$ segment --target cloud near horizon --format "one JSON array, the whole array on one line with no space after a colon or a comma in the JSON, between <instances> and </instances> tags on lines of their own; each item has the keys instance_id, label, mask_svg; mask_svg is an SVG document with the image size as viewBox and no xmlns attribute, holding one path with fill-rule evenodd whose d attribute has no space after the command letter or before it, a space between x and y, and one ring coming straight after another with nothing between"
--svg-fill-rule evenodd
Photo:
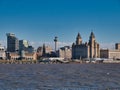
<instances>
[{"instance_id":1,"label":"cloud near horizon","mask_svg":"<svg viewBox=\"0 0 120 90\"><path fill-rule=\"evenodd\" d=\"M101 43L100 46L101 49L115 49L115 43Z\"/></svg>"},{"instance_id":2,"label":"cloud near horizon","mask_svg":"<svg viewBox=\"0 0 120 90\"><path fill-rule=\"evenodd\" d=\"M31 43L30 41L30 46L31 44L34 48L35 47L36 50L39 46L43 46L44 43L46 46L51 46L54 50L55 44L56 43L50 42L36 42L32 41ZM58 42L58 48L66 46L71 46L72 44L72 42Z\"/></svg>"},{"instance_id":3,"label":"cloud near horizon","mask_svg":"<svg viewBox=\"0 0 120 90\"><path fill-rule=\"evenodd\" d=\"M31 45L35 47L36 50L39 46L43 46L44 43L46 46L51 46L54 50L55 44L52 42L30 42ZM115 43L101 43L100 46L101 49L114 49L115 47ZM58 48L66 46L72 46L72 42L58 42Z\"/></svg>"},{"instance_id":4,"label":"cloud near horizon","mask_svg":"<svg viewBox=\"0 0 120 90\"><path fill-rule=\"evenodd\" d=\"M56 43L50 42L36 42L33 41L29 42L29 45L32 45L36 50L39 46L43 46L44 43L46 46L51 46L54 50L55 44ZM101 43L100 46L100 48L105 49L114 49L115 47L115 43ZM72 42L58 42L58 49L61 47L68 46L72 46ZM6 47L7 49L7 43L4 39L3 42L1 39L0 43L1 45Z\"/></svg>"}]
</instances>

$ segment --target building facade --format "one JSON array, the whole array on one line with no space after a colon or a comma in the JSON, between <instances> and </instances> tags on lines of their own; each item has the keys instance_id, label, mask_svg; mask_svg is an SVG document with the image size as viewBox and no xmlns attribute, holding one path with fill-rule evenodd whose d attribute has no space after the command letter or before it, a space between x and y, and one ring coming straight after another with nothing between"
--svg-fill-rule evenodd
<instances>
[{"instance_id":1,"label":"building facade","mask_svg":"<svg viewBox=\"0 0 120 90\"><path fill-rule=\"evenodd\" d=\"M116 43L115 45L115 49L118 50L120 50L120 43Z\"/></svg>"},{"instance_id":2,"label":"building facade","mask_svg":"<svg viewBox=\"0 0 120 90\"><path fill-rule=\"evenodd\" d=\"M3 47L0 43L0 60L6 59L5 47Z\"/></svg>"},{"instance_id":3,"label":"building facade","mask_svg":"<svg viewBox=\"0 0 120 90\"><path fill-rule=\"evenodd\" d=\"M36 60L37 59L36 56L36 52L32 53L30 53L22 51L22 53L20 54L17 52L11 52L7 53L7 59L12 60Z\"/></svg>"},{"instance_id":4,"label":"building facade","mask_svg":"<svg viewBox=\"0 0 120 90\"><path fill-rule=\"evenodd\" d=\"M29 45L27 40L19 40L19 49L20 51L25 50L26 51Z\"/></svg>"},{"instance_id":5,"label":"building facade","mask_svg":"<svg viewBox=\"0 0 120 90\"><path fill-rule=\"evenodd\" d=\"M66 46L61 48L58 50L58 57L66 59L71 59L72 57L72 50L70 46Z\"/></svg>"},{"instance_id":6,"label":"building facade","mask_svg":"<svg viewBox=\"0 0 120 90\"><path fill-rule=\"evenodd\" d=\"M43 46L38 47L37 52L37 57L38 59L42 57L51 57L51 54L53 50L50 46L46 46L44 43Z\"/></svg>"},{"instance_id":7,"label":"building facade","mask_svg":"<svg viewBox=\"0 0 120 90\"><path fill-rule=\"evenodd\" d=\"M20 56L18 52L10 52L8 58L10 60L19 60L20 58Z\"/></svg>"},{"instance_id":8,"label":"building facade","mask_svg":"<svg viewBox=\"0 0 120 90\"><path fill-rule=\"evenodd\" d=\"M35 51L33 46L30 46L27 40L19 40L19 52L22 53L20 52L25 51L27 53L34 53L34 51Z\"/></svg>"},{"instance_id":9,"label":"building facade","mask_svg":"<svg viewBox=\"0 0 120 90\"><path fill-rule=\"evenodd\" d=\"M37 59L40 59L42 57L43 53L43 47L39 46L41 47L38 47L37 52Z\"/></svg>"},{"instance_id":10,"label":"building facade","mask_svg":"<svg viewBox=\"0 0 120 90\"><path fill-rule=\"evenodd\" d=\"M88 43L86 42L87 43L82 43L82 39L80 34L79 32L76 38L76 43L73 43L72 48L72 58L75 59L90 58L96 58L100 57L100 53L99 44L96 42L94 33L92 31L90 35L89 42Z\"/></svg>"},{"instance_id":11,"label":"building facade","mask_svg":"<svg viewBox=\"0 0 120 90\"><path fill-rule=\"evenodd\" d=\"M35 51L33 46L28 46L27 51L29 53L33 53Z\"/></svg>"},{"instance_id":12,"label":"building facade","mask_svg":"<svg viewBox=\"0 0 120 90\"><path fill-rule=\"evenodd\" d=\"M7 33L6 36L7 34L7 51L10 52L15 52L19 50L19 42L18 38L16 38L15 34L11 33Z\"/></svg>"},{"instance_id":13,"label":"building facade","mask_svg":"<svg viewBox=\"0 0 120 90\"><path fill-rule=\"evenodd\" d=\"M36 52L32 53L25 53L25 58L24 56L25 60L36 60L37 59L36 54Z\"/></svg>"},{"instance_id":14,"label":"building facade","mask_svg":"<svg viewBox=\"0 0 120 90\"><path fill-rule=\"evenodd\" d=\"M101 49L100 52L100 57L102 58L115 59L120 59L120 44L118 43L116 44L115 45L115 49L113 50L105 49Z\"/></svg>"},{"instance_id":15,"label":"building facade","mask_svg":"<svg viewBox=\"0 0 120 90\"><path fill-rule=\"evenodd\" d=\"M90 52L89 50L90 56L88 57L92 58L96 58L100 57L100 48L98 43L96 42L94 33L92 31L91 34L89 38L89 44L88 42L89 48Z\"/></svg>"}]
</instances>

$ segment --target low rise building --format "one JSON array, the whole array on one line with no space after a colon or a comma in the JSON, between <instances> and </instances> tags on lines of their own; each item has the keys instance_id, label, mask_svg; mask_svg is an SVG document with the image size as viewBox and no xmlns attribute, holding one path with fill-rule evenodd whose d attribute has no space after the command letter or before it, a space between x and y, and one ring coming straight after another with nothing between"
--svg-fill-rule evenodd
<instances>
[{"instance_id":1,"label":"low rise building","mask_svg":"<svg viewBox=\"0 0 120 90\"><path fill-rule=\"evenodd\" d=\"M38 47L37 52L37 59L41 59L39 58L42 57L43 53L43 47L39 46L41 47Z\"/></svg>"},{"instance_id":2,"label":"low rise building","mask_svg":"<svg viewBox=\"0 0 120 90\"><path fill-rule=\"evenodd\" d=\"M36 53L25 53L25 60L36 60Z\"/></svg>"},{"instance_id":3,"label":"low rise building","mask_svg":"<svg viewBox=\"0 0 120 90\"><path fill-rule=\"evenodd\" d=\"M72 57L72 50L70 46L66 46L61 48L58 50L58 57L66 59L71 59Z\"/></svg>"},{"instance_id":4,"label":"low rise building","mask_svg":"<svg viewBox=\"0 0 120 90\"><path fill-rule=\"evenodd\" d=\"M19 53L14 52L10 52L9 55L8 59L11 60L19 60L20 58L20 57Z\"/></svg>"},{"instance_id":5,"label":"low rise building","mask_svg":"<svg viewBox=\"0 0 120 90\"><path fill-rule=\"evenodd\" d=\"M28 60L36 60L36 52L31 53L22 51L22 53L20 54L17 52L10 52L6 53L7 59L12 60L25 60L23 59Z\"/></svg>"},{"instance_id":6,"label":"low rise building","mask_svg":"<svg viewBox=\"0 0 120 90\"><path fill-rule=\"evenodd\" d=\"M40 57L51 57L52 51L53 51L51 47L50 46L46 46L44 43L43 46L38 47L37 52L37 59L40 59Z\"/></svg>"},{"instance_id":7,"label":"low rise building","mask_svg":"<svg viewBox=\"0 0 120 90\"><path fill-rule=\"evenodd\" d=\"M120 59L120 45L116 44L115 45L115 49L114 50L106 49L101 49L100 52L100 57L103 58L116 59Z\"/></svg>"},{"instance_id":8,"label":"low rise building","mask_svg":"<svg viewBox=\"0 0 120 90\"><path fill-rule=\"evenodd\" d=\"M118 50L120 50L120 43L116 43L115 45L115 49Z\"/></svg>"},{"instance_id":9,"label":"low rise building","mask_svg":"<svg viewBox=\"0 0 120 90\"><path fill-rule=\"evenodd\" d=\"M1 60L6 59L5 47L0 44L0 58Z\"/></svg>"}]
</instances>

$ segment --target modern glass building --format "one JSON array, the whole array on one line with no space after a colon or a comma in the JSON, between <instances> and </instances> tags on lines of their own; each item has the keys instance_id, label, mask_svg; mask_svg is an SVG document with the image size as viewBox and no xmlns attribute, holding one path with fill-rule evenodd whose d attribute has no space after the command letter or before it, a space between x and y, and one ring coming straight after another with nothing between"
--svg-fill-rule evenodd
<instances>
[{"instance_id":1,"label":"modern glass building","mask_svg":"<svg viewBox=\"0 0 120 90\"><path fill-rule=\"evenodd\" d=\"M7 34L7 51L10 52L15 52L19 50L19 42L18 38L16 38L15 34L11 33L7 33L6 36Z\"/></svg>"}]
</instances>

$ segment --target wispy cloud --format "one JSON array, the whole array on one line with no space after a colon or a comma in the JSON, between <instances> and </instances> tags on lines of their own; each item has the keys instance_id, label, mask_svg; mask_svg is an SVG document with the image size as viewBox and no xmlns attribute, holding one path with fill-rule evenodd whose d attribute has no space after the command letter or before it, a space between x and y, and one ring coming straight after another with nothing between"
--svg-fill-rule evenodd
<instances>
[{"instance_id":1,"label":"wispy cloud","mask_svg":"<svg viewBox=\"0 0 120 90\"><path fill-rule=\"evenodd\" d=\"M43 46L44 43L46 46L51 46L54 50L55 44L54 42L32 42L34 41L30 42L30 46L31 45L37 49L39 46ZM101 49L114 49L115 47L115 43L101 43L100 46ZM72 46L72 42L58 42L58 46L57 44L59 50L60 47L68 46Z\"/></svg>"},{"instance_id":2,"label":"wispy cloud","mask_svg":"<svg viewBox=\"0 0 120 90\"><path fill-rule=\"evenodd\" d=\"M44 46L42 45L44 44L48 46L51 46L54 50L55 44L54 42L38 42L32 41L28 43L31 45L36 49L40 46ZM115 47L115 43L100 43L100 48L105 49L114 49ZM72 46L72 42L58 42L58 48L65 46ZM0 40L0 44L3 46L7 47L7 43L6 40Z\"/></svg>"},{"instance_id":3,"label":"wispy cloud","mask_svg":"<svg viewBox=\"0 0 120 90\"><path fill-rule=\"evenodd\" d=\"M72 42L58 42L58 46L60 47L67 46L71 46L72 44Z\"/></svg>"},{"instance_id":4,"label":"wispy cloud","mask_svg":"<svg viewBox=\"0 0 120 90\"><path fill-rule=\"evenodd\" d=\"M37 42L31 41L30 44L31 45L36 48L34 49L36 49L40 46L43 46L44 43L46 46L51 46L54 50L55 44L54 42ZM58 48L65 46L71 46L72 44L72 42L58 42L58 46L57 44Z\"/></svg>"},{"instance_id":5,"label":"wispy cloud","mask_svg":"<svg viewBox=\"0 0 120 90\"><path fill-rule=\"evenodd\" d=\"M115 49L115 43L101 43L100 46L101 49Z\"/></svg>"},{"instance_id":6,"label":"wispy cloud","mask_svg":"<svg viewBox=\"0 0 120 90\"><path fill-rule=\"evenodd\" d=\"M4 40L0 40L0 44L3 46L7 47L7 42Z\"/></svg>"}]
</instances>

